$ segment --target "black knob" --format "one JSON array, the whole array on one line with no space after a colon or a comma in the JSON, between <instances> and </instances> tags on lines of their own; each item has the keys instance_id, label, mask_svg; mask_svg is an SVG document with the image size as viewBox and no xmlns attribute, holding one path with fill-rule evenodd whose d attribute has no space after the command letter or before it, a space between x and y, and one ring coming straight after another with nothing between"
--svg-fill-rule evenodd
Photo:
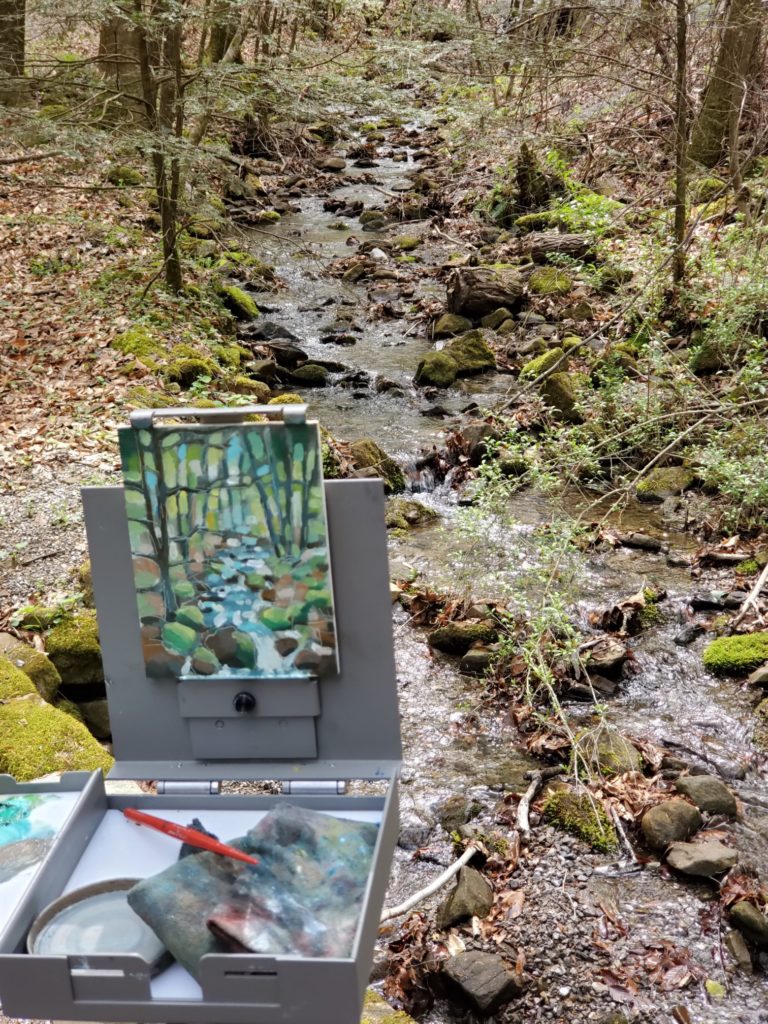
<instances>
[{"instance_id":1,"label":"black knob","mask_svg":"<svg viewBox=\"0 0 768 1024\"><path fill-rule=\"evenodd\" d=\"M255 699L251 693L244 691L237 694L234 699L233 703L235 710L239 713L247 713L253 711L256 705Z\"/></svg>"}]
</instances>

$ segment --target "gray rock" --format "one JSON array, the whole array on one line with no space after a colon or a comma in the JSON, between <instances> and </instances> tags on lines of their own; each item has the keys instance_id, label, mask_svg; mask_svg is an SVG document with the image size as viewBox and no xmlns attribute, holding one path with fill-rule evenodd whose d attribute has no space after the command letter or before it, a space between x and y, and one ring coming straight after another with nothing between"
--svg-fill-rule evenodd
<instances>
[{"instance_id":1,"label":"gray rock","mask_svg":"<svg viewBox=\"0 0 768 1024\"><path fill-rule=\"evenodd\" d=\"M455 794L440 802L435 810L437 820L442 827L449 833L457 830L461 824L465 823L471 818L469 802L464 795Z\"/></svg>"},{"instance_id":2,"label":"gray rock","mask_svg":"<svg viewBox=\"0 0 768 1024\"><path fill-rule=\"evenodd\" d=\"M736 930L730 930L725 937L725 944L727 949L738 965L740 969L747 973L752 973L753 967L751 955L744 939L740 932Z\"/></svg>"},{"instance_id":3,"label":"gray rock","mask_svg":"<svg viewBox=\"0 0 768 1024\"><path fill-rule=\"evenodd\" d=\"M686 646L692 643L701 635L705 632L705 627L701 624L693 623L684 626L678 634L674 638L674 644L681 646Z\"/></svg>"},{"instance_id":4,"label":"gray rock","mask_svg":"<svg viewBox=\"0 0 768 1024\"><path fill-rule=\"evenodd\" d=\"M672 868L685 874L700 877L710 877L721 874L735 865L738 860L738 851L714 840L701 843L688 843L678 842L672 843L667 854L667 861Z\"/></svg>"},{"instance_id":5,"label":"gray rock","mask_svg":"<svg viewBox=\"0 0 768 1024\"><path fill-rule=\"evenodd\" d=\"M108 702L104 699L81 703L77 705L89 730L97 739L106 740L111 736Z\"/></svg>"},{"instance_id":6,"label":"gray rock","mask_svg":"<svg viewBox=\"0 0 768 1024\"><path fill-rule=\"evenodd\" d=\"M340 157L328 157L319 161L317 165L319 169L329 171L338 172L345 169L346 165L346 161Z\"/></svg>"},{"instance_id":7,"label":"gray rock","mask_svg":"<svg viewBox=\"0 0 768 1024\"><path fill-rule=\"evenodd\" d=\"M456 887L438 909L436 917L437 928L447 929L457 922L475 917L484 918L490 912L493 902L493 895L491 887L485 879L477 870L465 866L460 869Z\"/></svg>"},{"instance_id":8,"label":"gray rock","mask_svg":"<svg viewBox=\"0 0 768 1024\"><path fill-rule=\"evenodd\" d=\"M464 994L481 1014L490 1015L503 1005L523 992L523 984L521 978L509 970L501 958L492 954L473 951L462 953L448 960L444 966L444 973Z\"/></svg>"},{"instance_id":9,"label":"gray rock","mask_svg":"<svg viewBox=\"0 0 768 1024\"><path fill-rule=\"evenodd\" d=\"M465 675L474 676L483 676L487 670L491 661L492 653L488 648L473 648L466 652L463 656L460 663L460 672Z\"/></svg>"},{"instance_id":10,"label":"gray rock","mask_svg":"<svg viewBox=\"0 0 768 1024\"><path fill-rule=\"evenodd\" d=\"M588 667L590 672L594 671L603 675L610 675L619 671L627 656L627 647L620 641L612 637L604 637L588 652Z\"/></svg>"},{"instance_id":11,"label":"gray rock","mask_svg":"<svg viewBox=\"0 0 768 1024\"><path fill-rule=\"evenodd\" d=\"M730 907L730 915L731 919L740 931L762 948L768 948L768 917L764 914L753 904L747 901L741 901Z\"/></svg>"},{"instance_id":12,"label":"gray rock","mask_svg":"<svg viewBox=\"0 0 768 1024\"><path fill-rule=\"evenodd\" d=\"M691 804L681 798L673 798L648 809L641 820L641 830L646 841L653 850L662 851L671 843L685 840L701 827L702 819L699 810Z\"/></svg>"},{"instance_id":13,"label":"gray rock","mask_svg":"<svg viewBox=\"0 0 768 1024\"><path fill-rule=\"evenodd\" d=\"M691 800L702 811L715 814L723 814L731 816L735 816L737 812L736 798L733 792L721 781L708 774L683 776L676 781L676 789Z\"/></svg>"},{"instance_id":14,"label":"gray rock","mask_svg":"<svg viewBox=\"0 0 768 1024\"><path fill-rule=\"evenodd\" d=\"M757 685L768 689L768 661L766 663L760 666L752 672L747 681L751 685Z\"/></svg>"}]
</instances>

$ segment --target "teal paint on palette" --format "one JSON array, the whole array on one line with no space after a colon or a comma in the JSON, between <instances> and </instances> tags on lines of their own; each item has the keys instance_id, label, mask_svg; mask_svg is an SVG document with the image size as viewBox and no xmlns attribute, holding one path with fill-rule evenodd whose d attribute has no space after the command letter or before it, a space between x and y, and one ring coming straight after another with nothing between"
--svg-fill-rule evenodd
<instances>
[{"instance_id":1,"label":"teal paint on palette","mask_svg":"<svg viewBox=\"0 0 768 1024\"><path fill-rule=\"evenodd\" d=\"M337 670L336 636L318 424L253 423L234 426L125 428L120 431L120 445L137 602L147 674L151 677L206 678L291 678L323 675Z\"/></svg>"},{"instance_id":2,"label":"teal paint on palette","mask_svg":"<svg viewBox=\"0 0 768 1024\"><path fill-rule=\"evenodd\" d=\"M32 812L43 805L47 797L28 793L0 798L0 884L9 880L26 868L39 862L45 855L50 847L50 841L54 834L54 829L46 823L31 818Z\"/></svg>"}]
</instances>

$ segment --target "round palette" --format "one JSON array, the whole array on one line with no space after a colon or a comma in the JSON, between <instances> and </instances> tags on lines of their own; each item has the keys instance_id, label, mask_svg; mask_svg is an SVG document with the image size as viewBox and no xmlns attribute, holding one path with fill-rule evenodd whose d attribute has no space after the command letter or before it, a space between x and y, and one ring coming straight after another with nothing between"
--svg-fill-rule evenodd
<instances>
[{"instance_id":1,"label":"round palette","mask_svg":"<svg viewBox=\"0 0 768 1024\"><path fill-rule=\"evenodd\" d=\"M147 962L154 973L164 967L169 958L165 948L155 934L130 907L127 901L127 892L140 880L136 879L111 879L80 888L60 897L44 909L34 922L27 938L27 948L30 953L41 955L137 954Z\"/></svg>"}]
</instances>

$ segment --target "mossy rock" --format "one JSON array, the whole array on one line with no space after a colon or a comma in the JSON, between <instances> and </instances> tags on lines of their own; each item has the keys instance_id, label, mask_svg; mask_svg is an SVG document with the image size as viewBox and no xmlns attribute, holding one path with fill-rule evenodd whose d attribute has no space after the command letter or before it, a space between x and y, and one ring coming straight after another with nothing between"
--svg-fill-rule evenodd
<instances>
[{"instance_id":1,"label":"mossy rock","mask_svg":"<svg viewBox=\"0 0 768 1024\"><path fill-rule=\"evenodd\" d=\"M268 401L271 394L271 389L265 382L248 377L244 375L237 375L228 386L228 390L237 394L246 395L250 396L255 400L257 404L264 404Z\"/></svg>"},{"instance_id":2,"label":"mossy rock","mask_svg":"<svg viewBox=\"0 0 768 1024\"><path fill-rule=\"evenodd\" d=\"M104 681L104 676L98 637L98 628L95 610L86 610L64 619L49 632L46 638L46 651L59 673L63 684L85 684Z\"/></svg>"},{"instance_id":3,"label":"mossy rock","mask_svg":"<svg viewBox=\"0 0 768 1024\"><path fill-rule=\"evenodd\" d=\"M722 179L712 176L696 179L689 183L688 190L691 202L696 204L703 203L709 203L722 197L728 190L727 183Z\"/></svg>"},{"instance_id":4,"label":"mossy rock","mask_svg":"<svg viewBox=\"0 0 768 1024\"><path fill-rule=\"evenodd\" d=\"M167 380L185 389L190 387L201 377L214 378L217 374L217 366L209 359L184 357L168 363L163 372Z\"/></svg>"},{"instance_id":5,"label":"mossy rock","mask_svg":"<svg viewBox=\"0 0 768 1024\"><path fill-rule=\"evenodd\" d=\"M422 243L422 239L416 236L407 235L404 235L393 238L394 247L402 252L410 252L419 247Z\"/></svg>"},{"instance_id":6,"label":"mossy rock","mask_svg":"<svg viewBox=\"0 0 768 1024\"><path fill-rule=\"evenodd\" d=\"M40 696L49 702L53 699L61 684L61 678L54 664L47 656L28 644L8 634L0 634L0 667L5 659L30 679ZM4 699L2 695L2 686L0 683L0 699Z\"/></svg>"},{"instance_id":7,"label":"mossy rock","mask_svg":"<svg viewBox=\"0 0 768 1024\"><path fill-rule=\"evenodd\" d=\"M271 224L278 223L281 219L281 214L275 210L263 210L249 215L249 220L253 225L266 224Z\"/></svg>"},{"instance_id":8,"label":"mossy rock","mask_svg":"<svg viewBox=\"0 0 768 1024\"><path fill-rule=\"evenodd\" d=\"M142 325L135 325L113 339L111 347L124 354L133 356L150 369L155 369L164 358L164 347L148 328Z\"/></svg>"},{"instance_id":9,"label":"mossy rock","mask_svg":"<svg viewBox=\"0 0 768 1024\"><path fill-rule=\"evenodd\" d=\"M212 202L203 204L191 213L191 218L186 230L190 236L200 239L211 239L222 232L225 226L225 218Z\"/></svg>"},{"instance_id":10,"label":"mossy rock","mask_svg":"<svg viewBox=\"0 0 768 1024\"><path fill-rule=\"evenodd\" d=\"M30 605L20 609L15 620L20 628L32 631L43 631L50 628L66 616L66 612L59 606Z\"/></svg>"},{"instance_id":11,"label":"mossy rock","mask_svg":"<svg viewBox=\"0 0 768 1024\"><path fill-rule=\"evenodd\" d=\"M656 467L636 485L636 495L640 501L652 503L660 503L670 497L681 495L695 484L696 474L688 468L681 466Z\"/></svg>"},{"instance_id":12,"label":"mossy rock","mask_svg":"<svg viewBox=\"0 0 768 1024\"><path fill-rule=\"evenodd\" d=\"M569 275L556 267L539 267L533 271L528 281L528 289L532 294L544 296L553 295L566 295L572 290L573 282Z\"/></svg>"},{"instance_id":13,"label":"mossy rock","mask_svg":"<svg viewBox=\"0 0 768 1024\"><path fill-rule=\"evenodd\" d=\"M105 772L111 768L113 759L91 734L86 727L69 714L47 703L36 694L19 698L0 706L0 773L10 774L19 781L29 781L54 772L101 769Z\"/></svg>"},{"instance_id":14,"label":"mossy rock","mask_svg":"<svg viewBox=\"0 0 768 1024\"><path fill-rule=\"evenodd\" d=\"M555 372L543 381L540 388L540 392L545 402L563 419L572 423L582 422L582 418L576 407L579 390L583 390L588 385L588 379L585 374L566 372Z\"/></svg>"},{"instance_id":15,"label":"mossy rock","mask_svg":"<svg viewBox=\"0 0 768 1024\"><path fill-rule=\"evenodd\" d=\"M85 560L76 571L76 578L77 584L81 592L84 606L88 608L95 608L92 574L90 560Z\"/></svg>"},{"instance_id":16,"label":"mossy rock","mask_svg":"<svg viewBox=\"0 0 768 1024\"><path fill-rule=\"evenodd\" d=\"M31 695L36 693L36 688L29 676L16 665L6 656L0 656L0 702L8 701L18 697Z\"/></svg>"},{"instance_id":17,"label":"mossy rock","mask_svg":"<svg viewBox=\"0 0 768 1024\"><path fill-rule=\"evenodd\" d=\"M634 745L617 731L610 728L602 727L596 730L588 730L577 736L574 751L580 764L586 762L590 769L608 777L642 770L642 757Z\"/></svg>"},{"instance_id":18,"label":"mossy rock","mask_svg":"<svg viewBox=\"0 0 768 1024\"><path fill-rule=\"evenodd\" d=\"M192 654L199 644L199 635L197 629L182 622L175 621L165 623L162 628L161 637L163 646L167 651L180 656L186 656Z\"/></svg>"},{"instance_id":19,"label":"mossy rock","mask_svg":"<svg viewBox=\"0 0 768 1024\"><path fill-rule=\"evenodd\" d=\"M689 364L691 369L695 374L704 375L715 373L728 367L728 361L721 347L715 342L706 340L692 352Z\"/></svg>"},{"instance_id":20,"label":"mossy rock","mask_svg":"<svg viewBox=\"0 0 768 1024\"><path fill-rule=\"evenodd\" d=\"M397 1010L388 1004L385 999L372 989L367 989L360 1024L415 1024L414 1019L403 1011Z\"/></svg>"},{"instance_id":21,"label":"mossy rock","mask_svg":"<svg viewBox=\"0 0 768 1024\"><path fill-rule=\"evenodd\" d=\"M353 442L350 446L350 452L356 466L360 469L372 469L383 480L385 492L391 494L400 492L405 489L405 480L402 470L394 460L388 455L371 438L364 438Z\"/></svg>"},{"instance_id":22,"label":"mossy rock","mask_svg":"<svg viewBox=\"0 0 768 1024\"><path fill-rule=\"evenodd\" d=\"M178 405L178 398L149 388L142 385L133 388L128 391L126 395L126 399L129 407L149 409L156 408L170 408Z\"/></svg>"},{"instance_id":23,"label":"mossy rock","mask_svg":"<svg viewBox=\"0 0 768 1024\"><path fill-rule=\"evenodd\" d=\"M385 516L385 521L387 529L399 529L403 530L424 525L432 522L439 518L439 513L430 507L418 501L402 498L393 498L387 505Z\"/></svg>"},{"instance_id":24,"label":"mossy rock","mask_svg":"<svg viewBox=\"0 0 768 1024\"><path fill-rule=\"evenodd\" d=\"M513 320L513 315L511 311L505 307L501 307L481 318L480 323L481 327L495 331L499 330L503 324L510 320Z\"/></svg>"},{"instance_id":25,"label":"mossy rock","mask_svg":"<svg viewBox=\"0 0 768 1024\"><path fill-rule=\"evenodd\" d=\"M363 211L359 216L359 223L364 226L377 221L385 219L386 215L383 210L368 209Z\"/></svg>"},{"instance_id":26,"label":"mossy rock","mask_svg":"<svg viewBox=\"0 0 768 1024\"><path fill-rule=\"evenodd\" d=\"M267 404L272 405L304 404L305 400L299 395L295 393L288 392L276 395L268 400Z\"/></svg>"},{"instance_id":27,"label":"mossy rock","mask_svg":"<svg viewBox=\"0 0 768 1024\"><path fill-rule=\"evenodd\" d=\"M267 284L273 284L276 279L275 267L251 254L237 250L231 250L222 254L215 265L214 269L222 274L245 278L249 281L257 281Z\"/></svg>"},{"instance_id":28,"label":"mossy rock","mask_svg":"<svg viewBox=\"0 0 768 1024\"><path fill-rule=\"evenodd\" d=\"M458 366L455 360L445 351L433 351L426 354L419 363L414 378L414 384L423 387L429 386L441 388L450 387L455 381L458 375Z\"/></svg>"},{"instance_id":29,"label":"mossy rock","mask_svg":"<svg viewBox=\"0 0 768 1024\"><path fill-rule=\"evenodd\" d=\"M305 363L292 372L290 378L292 382L305 387L319 388L327 386L329 371L323 366L312 363Z\"/></svg>"},{"instance_id":30,"label":"mossy rock","mask_svg":"<svg viewBox=\"0 0 768 1024\"><path fill-rule=\"evenodd\" d=\"M82 724L85 724L85 719L78 705L74 702L66 698L61 698L55 702L55 707L59 710L69 715Z\"/></svg>"},{"instance_id":31,"label":"mossy rock","mask_svg":"<svg viewBox=\"0 0 768 1024\"><path fill-rule=\"evenodd\" d=\"M720 674L745 675L758 667L768 660L768 632L756 632L756 633L717 638L706 647L703 654L703 663L708 670Z\"/></svg>"},{"instance_id":32,"label":"mossy rock","mask_svg":"<svg viewBox=\"0 0 768 1024\"><path fill-rule=\"evenodd\" d=\"M222 344L210 346L211 353L222 367L232 370L237 370L241 365L243 361L251 358L251 351L243 346L235 344L232 345Z\"/></svg>"},{"instance_id":33,"label":"mossy rock","mask_svg":"<svg viewBox=\"0 0 768 1024\"><path fill-rule=\"evenodd\" d=\"M484 339L480 331L472 330L456 338L447 345L443 351L454 360L457 366L457 373L458 377L475 375L490 370L496 370L496 360L493 352Z\"/></svg>"},{"instance_id":34,"label":"mossy rock","mask_svg":"<svg viewBox=\"0 0 768 1024\"><path fill-rule=\"evenodd\" d=\"M567 335L561 340L560 347L567 353L581 347L583 343L583 339L576 335Z\"/></svg>"},{"instance_id":35,"label":"mossy rock","mask_svg":"<svg viewBox=\"0 0 768 1024\"><path fill-rule=\"evenodd\" d=\"M118 186L138 186L143 184L143 176L141 172L135 168L129 166L117 164L110 169L107 174L107 181L112 184Z\"/></svg>"},{"instance_id":36,"label":"mossy rock","mask_svg":"<svg viewBox=\"0 0 768 1024\"><path fill-rule=\"evenodd\" d=\"M557 226L559 219L557 215L554 211L542 211L525 214L515 219L514 223L517 228L526 233Z\"/></svg>"},{"instance_id":37,"label":"mossy rock","mask_svg":"<svg viewBox=\"0 0 768 1024\"><path fill-rule=\"evenodd\" d=\"M433 630L428 634L427 641L429 646L448 654L457 655L463 655L476 643L486 644L494 642L497 636L496 627L484 622L461 621L448 623Z\"/></svg>"},{"instance_id":38,"label":"mossy rock","mask_svg":"<svg viewBox=\"0 0 768 1024\"><path fill-rule=\"evenodd\" d=\"M468 331L472 329L472 321L465 317L456 314L446 313L441 316L435 324L433 330L433 338L438 339L454 336Z\"/></svg>"},{"instance_id":39,"label":"mossy rock","mask_svg":"<svg viewBox=\"0 0 768 1024\"><path fill-rule=\"evenodd\" d=\"M564 784L558 784L549 791L544 801L543 808L545 818L555 826L582 839L594 849L600 852L613 852L619 847L615 830L601 802L590 794L586 789L580 790Z\"/></svg>"},{"instance_id":40,"label":"mossy rock","mask_svg":"<svg viewBox=\"0 0 768 1024\"><path fill-rule=\"evenodd\" d=\"M252 321L260 315L259 310L253 297L242 288L236 285L222 284L219 289L219 293L225 306L239 321Z\"/></svg>"},{"instance_id":41,"label":"mossy rock","mask_svg":"<svg viewBox=\"0 0 768 1024\"><path fill-rule=\"evenodd\" d=\"M520 377L523 378L535 379L559 363L562 371L566 365L565 359L561 364L560 361L564 355L563 348L557 347L547 351L524 364L520 372Z\"/></svg>"}]
</instances>

